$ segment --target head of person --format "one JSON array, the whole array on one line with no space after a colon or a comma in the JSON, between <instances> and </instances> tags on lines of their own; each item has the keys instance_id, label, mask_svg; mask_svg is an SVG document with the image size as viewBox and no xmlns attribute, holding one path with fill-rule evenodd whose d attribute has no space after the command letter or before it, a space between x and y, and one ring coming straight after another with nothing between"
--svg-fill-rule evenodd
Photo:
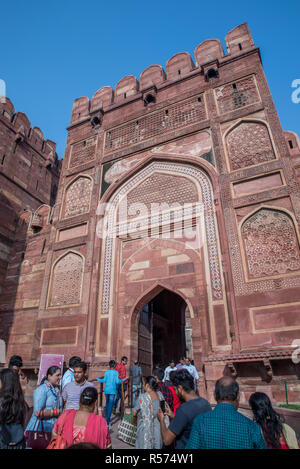
<instances>
[{"instance_id":1,"label":"head of person","mask_svg":"<svg viewBox=\"0 0 300 469\"><path fill-rule=\"evenodd\" d=\"M86 379L87 365L85 362L78 362L74 367L74 380L79 384L83 383Z\"/></svg>"},{"instance_id":2,"label":"head of person","mask_svg":"<svg viewBox=\"0 0 300 469\"><path fill-rule=\"evenodd\" d=\"M169 365L172 369L173 368L175 367L175 362L172 358L172 360L170 360Z\"/></svg>"},{"instance_id":3,"label":"head of person","mask_svg":"<svg viewBox=\"0 0 300 469\"><path fill-rule=\"evenodd\" d=\"M173 380L175 376L177 371L180 371L178 370L174 370L169 373L169 378L172 385L174 388L174 385Z\"/></svg>"},{"instance_id":4,"label":"head of person","mask_svg":"<svg viewBox=\"0 0 300 469\"><path fill-rule=\"evenodd\" d=\"M161 382L163 380L164 376L164 372L161 368L157 368L153 370L153 375L156 379L157 382Z\"/></svg>"},{"instance_id":5,"label":"head of person","mask_svg":"<svg viewBox=\"0 0 300 469\"><path fill-rule=\"evenodd\" d=\"M186 365L190 365L191 363L190 358L189 357L185 357L184 360Z\"/></svg>"},{"instance_id":6,"label":"head of person","mask_svg":"<svg viewBox=\"0 0 300 469\"><path fill-rule=\"evenodd\" d=\"M46 380L54 387L55 387L59 386L61 378L61 369L57 366L56 365L48 368L46 374L42 380L41 383L42 385Z\"/></svg>"},{"instance_id":7,"label":"head of person","mask_svg":"<svg viewBox=\"0 0 300 469\"><path fill-rule=\"evenodd\" d=\"M236 380L231 377L224 376L218 380L215 385L215 399L219 405L219 403L226 403L231 404L238 408L239 402L239 386Z\"/></svg>"},{"instance_id":8,"label":"head of person","mask_svg":"<svg viewBox=\"0 0 300 469\"><path fill-rule=\"evenodd\" d=\"M69 363L69 368L75 369L74 368L74 366L82 361L80 357L76 356L74 356L70 358Z\"/></svg>"},{"instance_id":9,"label":"head of person","mask_svg":"<svg viewBox=\"0 0 300 469\"><path fill-rule=\"evenodd\" d=\"M181 369L181 370L174 371L170 373L170 379L173 386L177 395L181 401L181 402L185 402L187 397L193 393L194 393L194 382L193 378L189 372L185 369Z\"/></svg>"},{"instance_id":10,"label":"head of person","mask_svg":"<svg viewBox=\"0 0 300 469\"><path fill-rule=\"evenodd\" d=\"M121 359L121 361L125 366L127 364L128 360L129 359L125 356L124 355Z\"/></svg>"},{"instance_id":11,"label":"head of person","mask_svg":"<svg viewBox=\"0 0 300 469\"><path fill-rule=\"evenodd\" d=\"M18 423L23 424L24 422L26 411L26 407L23 392L20 383L18 374L14 370L10 368L6 368L1 371L0 376L0 397L1 401L0 412L0 423L3 424Z\"/></svg>"},{"instance_id":12,"label":"head of person","mask_svg":"<svg viewBox=\"0 0 300 469\"><path fill-rule=\"evenodd\" d=\"M157 391L158 389L158 385L156 380L154 376L146 376L148 377L143 377L142 381L143 383L143 387L145 392L153 391Z\"/></svg>"},{"instance_id":13,"label":"head of person","mask_svg":"<svg viewBox=\"0 0 300 469\"><path fill-rule=\"evenodd\" d=\"M97 390L93 387L86 387L81 393L79 403L81 411L82 410L86 410L92 413L95 409L97 401L98 395Z\"/></svg>"},{"instance_id":14,"label":"head of person","mask_svg":"<svg viewBox=\"0 0 300 469\"><path fill-rule=\"evenodd\" d=\"M114 369L116 365L116 361L114 360L110 360L109 363L109 367L110 369Z\"/></svg>"},{"instance_id":15,"label":"head of person","mask_svg":"<svg viewBox=\"0 0 300 469\"><path fill-rule=\"evenodd\" d=\"M279 441L282 430L282 426L281 417L275 411L272 406L271 402L269 398L265 393L260 392L256 392L251 395L249 400L249 404L253 413L254 419L259 425L263 432L266 441L268 445L270 444L274 448L280 448L280 444Z\"/></svg>"},{"instance_id":16,"label":"head of person","mask_svg":"<svg viewBox=\"0 0 300 469\"><path fill-rule=\"evenodd\" d=\"M18 373L20 372L23 365L22 359L21 357L17 355L13 355L10 359L9 361L8 368L12 369Z\"/></svg>"},{"instance_id":17,"label":"head of person","mask_svg":"<svg viewBox=\"0 0 300 469\"><path fill-rule=\"evenodd\" d=\"M184 365L185 363L185 357L180 357L179 361L181 365Z\"/></svg>"},{"instance_id":18,"label":"head of person","mask_svg":"<svg viewBox=\"0 0 300 469\"><path fill-rule=\"evenodd\" d=\"M139 366L139 362L138 361L134 361L134 365Z\"/></svg>"}]
</instances>

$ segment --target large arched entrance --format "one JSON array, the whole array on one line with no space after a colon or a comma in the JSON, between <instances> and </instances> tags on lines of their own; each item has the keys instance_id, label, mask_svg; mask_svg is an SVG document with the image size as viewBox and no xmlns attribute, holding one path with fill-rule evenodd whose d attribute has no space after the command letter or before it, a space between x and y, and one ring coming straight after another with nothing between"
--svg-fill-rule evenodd
<instances>
[{"instance_id":1,"label":"large arched entrance","mask_svg":"<svg viewBox=\"0 0 300 469\"><path fill-rule=\"evenodd\" d=\"M167 323L171 331L172 320L177 321L177 313L172 317L160 298L156 300L159 310L164 312L154 324L150 306L155 304L154 298L164 289L177 293L189 305L193 330L194 359L200 363L202 357L212 349L230 347L229 326L223 279L212 185L208 174L196 165L160 159L148 162L121 184L107 199L109 203L97 229L97 235L101 238L100 277L97 323L95 333L95 356L104 359L126 355L133 361L138 359L139 323L141 312L147 304L149 309L143 313L145 322L144 347L149 357L141 360L151 370L153 359L167 361L171 358L177 360L184 351L185 344L182 338L182 325L177 330L177 336L171 336L172 349L168 355L162 350L162 341L159 337L163 329L162 324ZM156 353L161 355L153 357L153 343ZM155 284L160 291L153 292Z\"/></svg>"},{"instance_id":2,"label":"large arched entrance","mask_svg":"<svg viewBox=\"0 0 300 469\"><path fill-rule=\"evenodd\" d=\"M191 334L189 318L189 310L185 301L177 294L164 289L143 307L140 314L138 329L138 360L145 375L152 373L153 366L158 364L163 365L167 365L172 358L177 362L179 358L187 353L191 354L190 343L191 345Z\"/></svg>"}]
</instances>

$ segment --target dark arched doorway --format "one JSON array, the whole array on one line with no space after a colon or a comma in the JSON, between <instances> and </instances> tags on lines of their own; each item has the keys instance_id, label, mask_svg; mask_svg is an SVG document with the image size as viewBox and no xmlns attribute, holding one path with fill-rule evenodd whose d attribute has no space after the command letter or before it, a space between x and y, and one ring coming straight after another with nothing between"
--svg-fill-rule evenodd
<instances>
[{"instance_id":1,"label":"dark arched doorway","mask_svg":"<svg viewBox=\"0 0 300 469\"><path fill-rule=\"evenodd\" d=\"M140 362L144 375L148 375L152 373L153 366L158 364L163 365L167 365L171 359L177 360L188 351L191 355L190 347L186 345L190 343L190 324L187 304L179 295L167 290L163 290L147 304L143 308L140 314L138 329L138 361Z\"/></svg>"}]
</instances>

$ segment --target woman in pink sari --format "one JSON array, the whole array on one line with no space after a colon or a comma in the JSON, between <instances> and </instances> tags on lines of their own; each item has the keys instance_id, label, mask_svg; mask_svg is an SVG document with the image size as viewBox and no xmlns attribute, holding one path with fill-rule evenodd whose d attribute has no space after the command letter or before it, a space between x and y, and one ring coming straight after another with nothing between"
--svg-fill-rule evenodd
<instances>
[{"instance_id":1,"label":"woman in pink sari","mask_svg":"<svg viewBox=\"0 0 300 469\"><path fill-rule=\"evenodd\" d=\"M91 387L87 387L82 392L80 398L80 410L66 410L58 419L53 428L52 437L60 434L63 426L63 430L62 434L66 441L68 446L82 442L87 442L95 444L101 449L111 449L111 441L108 427L106 421L102 416L94 414L94 412L97 400L97 392L95 388Z\"/></svg>"}]
</instances>

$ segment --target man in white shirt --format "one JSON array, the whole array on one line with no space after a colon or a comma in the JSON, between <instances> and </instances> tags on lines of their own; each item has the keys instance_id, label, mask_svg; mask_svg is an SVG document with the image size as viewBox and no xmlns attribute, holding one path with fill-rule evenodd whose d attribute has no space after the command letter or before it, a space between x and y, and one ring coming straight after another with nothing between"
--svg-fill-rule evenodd
<instances>
[{"instance_id":1,"label":"man in white shirt","mask_svg":"<svg viewBox=\"0 0 300 469\"><path fill-rule=\"evenodd\" d=\"M165 370L164 374L163 383L164 381L169 388L172 385L170 379L170 374L172 371L176 371L177 369L175 365L175 361L173 360L171 360L168 367Z\"/></svg>"},{"instance_id":2,"label":"man in white shirt","mask_svg":"<svg viewBox=\"0 0 300 469\"><path fill-rule=\"evenodd\" d=\"M196 369L194 365L191 364L191 360L187 357L185 359L185 365L183 365L183 368L187 369L192 376L194 380L194 384L195 392L197 389L197 385L199 380L199 376Z\"/></svg>"},{"instance_id":3,"label":"man in white shirt","mask_svg":"<svg viewBox=\"0 0 300 469\"><path fill-rule=\"evenodd\" d=\"M67 371L65 372L61 381L61 389L63 390L65 386L71 382L73 382L75 378L74 377L74 368L76 364L81 363L81 358L76 356L74 356L70 358L69 363L69 367Z\"/></svg>"}]
</instances>

